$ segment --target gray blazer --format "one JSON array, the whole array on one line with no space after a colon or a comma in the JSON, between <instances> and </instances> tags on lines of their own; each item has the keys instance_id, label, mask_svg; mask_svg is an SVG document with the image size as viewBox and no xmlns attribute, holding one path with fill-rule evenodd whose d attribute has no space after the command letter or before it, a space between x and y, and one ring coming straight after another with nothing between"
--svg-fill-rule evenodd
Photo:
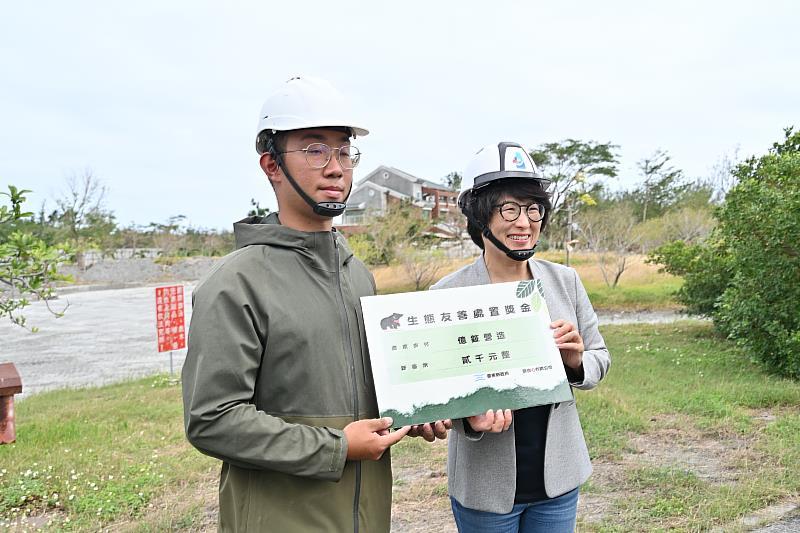
<instances>
[{"instance_id":1,"label":"gray blazer","mask_svg":"<svg viewBox=\"0 0 800 533\"><path fill-rule=\"evenodd\" d=\"M448 462L448 482L449 494L465 507L495 513L507 513L512 510L516 488L516 463L514 425L504 433L466 433L462 420L456 420L449 439ZM530 259L529 266L533 277L543 281L546 303L553 320L561 318L574 323L580 331L585 347L583 358L584 380L579 383L570 383L573 387L586 390L594 388L605 375L610 367L610 355L598 330L598 320L582 284L574 269L542 260ZM579 486L590 476L592 468L574 400L552 405L550 412L545 447L544 480L546 493L550 497L559 496ZM438 289L490 284L490 278L481 255L475 262L447 276L430 288Z\"/></svg>"}]
</instances>

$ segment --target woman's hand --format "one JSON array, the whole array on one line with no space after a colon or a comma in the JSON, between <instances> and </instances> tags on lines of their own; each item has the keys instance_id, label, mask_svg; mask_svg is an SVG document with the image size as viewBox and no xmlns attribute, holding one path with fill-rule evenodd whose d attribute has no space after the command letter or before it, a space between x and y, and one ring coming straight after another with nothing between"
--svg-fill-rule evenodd
<instances>
[{"instance_id":1,"label":"woman's hand","mask_svg":"<svg viewBox=\"0 0 800 533\"><path fill-rule=\"evenodd\" d=\"M414 437L421 437L428 442L432 442L437 439L441 439L443 440L447 438L447 431L452 428L452 421L449 419L412 426L407 436Z\"/></svg>"},{"instance_id":2,"label":"woman's hand","mask_svg":"<svg viewBox=\"0 0 800 533\"><path fill-rule=\"evenodd\" d=\"M499 409L495 411L490 409L484 414L468 417L467 421L474 431L481 431L485 432L498 433L508 430L512 422L512 411L509 409L503 410Z\"/></svg>"},{"instance_id":3,"label":"woman's hand","mask_svg":"<svg viewBox=\"0 0 800 533\"><path fill-rule=\"evenodd\" d=\"M564 365L576 371L580 370L582 366L582 358L584 350L584 344L581 336L576 326L572 323L562 319L551 322L550 327L555 330L553 334L557 348L559 348Z\"/></svg>"}]
</instances>

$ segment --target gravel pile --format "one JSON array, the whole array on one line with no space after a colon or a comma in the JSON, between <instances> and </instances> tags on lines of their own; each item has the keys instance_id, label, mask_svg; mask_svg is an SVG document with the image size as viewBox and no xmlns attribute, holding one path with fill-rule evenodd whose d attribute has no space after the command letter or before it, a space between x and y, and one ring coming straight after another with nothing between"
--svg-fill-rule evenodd
<instances>
[{"instance_id":1,"label":"gravel pile","mask_svg":"<svg viewBox=\"0 0 800 533\"><path fill-rule=\"evenodd\" d=\"M71 276L76 284L120 285L141 284L175 281L194 281L200 279L213 265L220 258L198 257L184 258L171 265L156 263L153 259L141 258L106 260L89 265L84 271L73 265L66 265L59 269L61 273Z\"/></svg>"}]
</instances>

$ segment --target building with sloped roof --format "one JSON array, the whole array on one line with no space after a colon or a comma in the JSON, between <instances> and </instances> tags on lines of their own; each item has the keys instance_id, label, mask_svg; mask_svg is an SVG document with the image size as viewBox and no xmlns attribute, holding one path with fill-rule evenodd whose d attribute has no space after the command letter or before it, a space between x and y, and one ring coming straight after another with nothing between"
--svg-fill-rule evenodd
<instances>
[{"instance_id":1,"label":"building with sloped roof","mask_svg":"<svg viewBox=\"0 0 800 533\"><path fill-rule=\"evenodd\" d=\"M391 203L404 201L421 210L424 216L433 221L457 210L456 202L458 193L442 184L419 178L401 170L385 165L381 165L356 184L348 200L342 223L346 226L356 226L364 223L366 216L370 214L377 215L383 214Z\"/></svg>"}]
</instances>

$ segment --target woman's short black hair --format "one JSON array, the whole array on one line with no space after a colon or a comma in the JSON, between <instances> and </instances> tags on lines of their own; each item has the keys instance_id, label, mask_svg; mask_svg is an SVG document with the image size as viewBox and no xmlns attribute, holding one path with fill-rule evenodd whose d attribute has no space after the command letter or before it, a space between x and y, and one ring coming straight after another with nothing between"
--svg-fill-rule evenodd
<instances>
[{"instance_id":1,"label":"woman's short black hair","mask_svg":"<svg viewBox=\"0 0 800 533\"><path fill-rule=\"evenodd\" d=\"M545 214L541 226L542 232L548 222L552 206L549 195L542 187L539 181L525 178L508 178L495 181L484 187L467 192L462 199L462 209L465 213L470 213L473 218L482 225L487 226L493 213L495 205L506 195L514 197L524 202L531 201L543 205ZM468 218L467 230L474 243L483 250L484 246L481 229Z\"/></svg>"}]
</instances>

